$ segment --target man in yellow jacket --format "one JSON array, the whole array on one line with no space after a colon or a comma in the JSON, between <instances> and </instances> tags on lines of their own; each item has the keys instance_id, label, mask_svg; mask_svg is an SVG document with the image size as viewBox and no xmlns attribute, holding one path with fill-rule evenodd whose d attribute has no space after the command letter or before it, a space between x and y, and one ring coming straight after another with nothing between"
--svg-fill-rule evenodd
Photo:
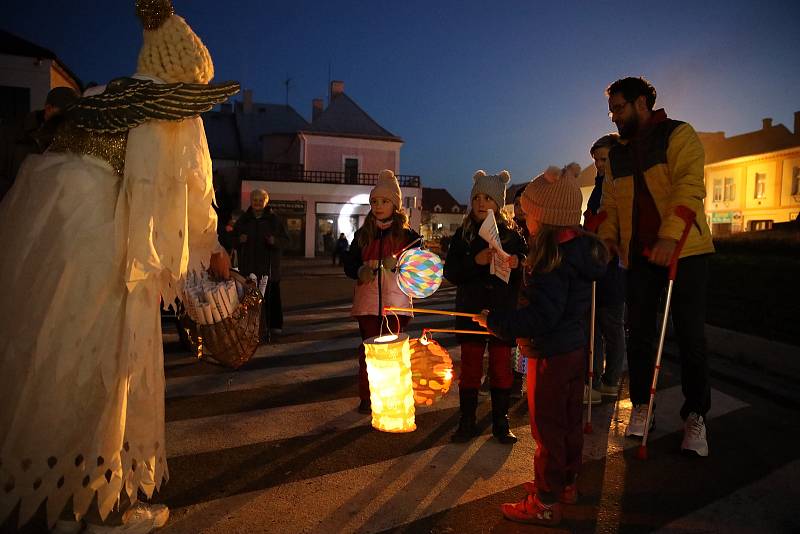
<instances>
[{"instance_id":1,"label":"man in yellow jacket","mask_svg":"<svg viewBox=\"0 0 800 534\"><path fill-rule=\"evenodd\" d=\"M686 224L675 210L680 206L693 210L695 217L677 262L677 277L673 289L672 318L680 348L682 387L685 399L680 413L685 422L682 450L702 456L708 456L705 416L710 407L710 391L704 327L705 319L708 256L714 249L704 210L704 151L696 132L689 124L667 118L664 109L653 110L656 98L656 89L646 79L629 77L613 82L607 89L610 119L617 125L621 143L610 150L606 169L601 208L608 215L597 231L614 252L618 252L629 270L627 299L630 333L628 355L632 409L626 436L643 436L647 423L647 411L654 364L659 304L666 284L669 264ZM649 422L651 428L655 425L654 416Z\"/></svg>"}]
</instances>

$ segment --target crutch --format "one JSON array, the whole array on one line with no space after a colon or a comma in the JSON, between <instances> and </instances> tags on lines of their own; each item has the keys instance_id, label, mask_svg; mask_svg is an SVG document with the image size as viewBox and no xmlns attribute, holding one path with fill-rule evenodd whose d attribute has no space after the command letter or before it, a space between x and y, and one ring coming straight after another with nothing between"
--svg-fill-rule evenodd
<instances>
[{"instance_id":1,"label":"crutch","mask_svg":"<svg viewBox=\"0 0 800 534\"><path fill-rule=\"evenodd\" d=\"M669 264L668 285L664 312L656 357L645 426L641 444L637 452L637 458L641 460L647 460L647 442L657 383L661 365L661 361L667 326L673 287L677 272L677 265L680 254L696 216L695 212L684 206L676 206L675 213L684 221L685 226L680 239L676 246ZM649 251L645 251L645 255L649 255Z\"/></svg>"},{"instance_id":2,"label":"crutch","mask_svg":"<svg viewBox=\"0 0 800 534\"><path fill-rule=\"evenodd\" d=\"M595 328L596 306L596 281L592 281L592 295L590 319L590 335L588 356L589 360L588 365L588 386L586 390L587 406L587 419L584 428L584 434L592 434L592 400L591 395L593 387L594 363Z\"/></svg>"},{"instance_id":3,"label":"crutch","mask_svg":"<svg viewBox=\"0 0 800 534\"><path fill-rule=\"evenodd\" d=\"M591 396L594 372L595 327L596 317L596 289L597 281L592 281L592 294L590 318L590 335L588 357L588 388L586 389L587 407L587 419L584 428L584 434L590 434L593 432L592 423L592 407ZM607 217L607 212L601 212L593 216L587 216L584 225L587 231L596 233L600 225Z\"/></svg>"}]
</instances>

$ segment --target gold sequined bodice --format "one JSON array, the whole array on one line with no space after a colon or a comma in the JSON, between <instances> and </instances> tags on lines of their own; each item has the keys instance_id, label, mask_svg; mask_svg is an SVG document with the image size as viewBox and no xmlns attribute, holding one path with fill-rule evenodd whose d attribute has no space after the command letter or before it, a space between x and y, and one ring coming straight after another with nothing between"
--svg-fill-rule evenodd
<instances>
[{"instance_id":1,"label":"gold sequined bodice","mask_svg":"<svg viewBox=\"0 0 800 534\"><path fill-rule=\"evenodd\" d=\"M106 161L119 176L123 175L127 135L127 131L120 133L107 133L91 132L77 127L68 122L60 126L49 149L54 152L68 152L93 156Z\"/></svg>"}]
</instances>

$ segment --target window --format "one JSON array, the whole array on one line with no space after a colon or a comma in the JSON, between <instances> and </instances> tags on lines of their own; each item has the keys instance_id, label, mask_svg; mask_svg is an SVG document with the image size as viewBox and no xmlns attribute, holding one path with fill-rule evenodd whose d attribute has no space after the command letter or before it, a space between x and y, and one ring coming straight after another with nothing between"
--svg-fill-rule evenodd
<instances>
[{"instance_id":1,"label":"window","mask_svg":"<svg viewBox=\"0 0 800 534\"><path fill-rule=\"evenodd\" d=\"M735 182L734 178L730 177L725 177L724 180L723 201L735 201Z\"/></svg>"},{"instance_id":2,"label":"window","mask_svg":"<svg viewBox=\"0 0 800 534\"><path fill-rule=\"evenodd\" d=\"M766 198L766 173L755 173L755 186L754 199L762 199Z\"/></svg>"},{"instance_id":3,"label":"window","mask_svg":"<svg viewBox=\"0 0 800 534\"><path fill-rule=\"evenodd\" d=\"M459 206L458 205L454 205L451 209L452 213L460 213L461 211Z\"/></svg>"},{"instance_id":4,"label":"window","mask_svg":"<svg viewBox=\"0 0 800 534\"><path fill-rule=\"evenodd\" d=\"M352 184L358 183L359 163L358 159L354 158L345 158L344 165L345 183Z\"/></svg>"},{"instance_id":5,"label":"window","mask_svg":"<svg viewBox=\"0 0 800 534\"><path fill-rule=\"evenodd\" d=\"M722 201L723 193L723 180L715 177L713 187L713 201L718 202Z\"/></svg>"},{"instance_id":6,"label":"window","mask_svg":"<svg viewBox=\"0 0 800 534\"><path fill-rule=\"evenodd\" d=\"M800 195L800 167L795 166L792 170L792 180L791 195Z\"/></svg>"},{"instance_id":7,"label":"window","mask_svg":"<svg viewBox=\"0 0 800 534\"><path fill-rule=\"evenodd\" d=\"M753 220L749 221L749 231L755 231L768 230L772 228L773 224L773 220Z\"/></svg>"},{"instance_id":8,"label":"window","mask_svg":"<svg viewBox=\"0 0 800 534\"><path fill-rule=\"evenodd\" d=\"M437 204L434 208L433 211L437 213L438 213L442 212L442 208L441 206Z\"/></svg>"}]
</instances>

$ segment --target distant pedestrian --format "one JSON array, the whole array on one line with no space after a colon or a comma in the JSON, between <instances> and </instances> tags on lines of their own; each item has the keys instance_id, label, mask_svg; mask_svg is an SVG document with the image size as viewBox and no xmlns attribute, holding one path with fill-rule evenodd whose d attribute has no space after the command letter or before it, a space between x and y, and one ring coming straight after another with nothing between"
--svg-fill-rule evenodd
<instances>
[{"instance_id":1,"label":"distant pedestrian","mask_svg":"<svg viewBox=\"0 0 800 534\"><path fill-rule=\"evenodd\" d=\"M620 258L616 255L612 255L605 274L597 283L594 355L594 377L589 394L592 402L600 402L602 395L617 397L625 350L624 314L625 300L625 270L620 264ZM588 201L587 210L584 214L584 227L590 231L596 232L602 194L604 176L609 150L618 143L619 135L612 133L599 138L592 146L590 150L597 172L595 184Z\"/></svg>"},{"instance_id":2,"label":"distant pedestrian","mask_svg":"<svg viewBox=\"0 0 800 534\"><path fill-rule=\"evenodd\" d=\"M404 331L411 317L408 312L399 312L383 317L383 307L392 306L410 308L412 300L400 290L397 284L395 268L398 254L420 236L409 227L408 217L402 207L399 183L391 170L383 170L370 194L370 211L363 224L356 232L349 249L344 258L344 270L347 276L356 280L351 314L358 322L362 340L384 333ZM371 413L370 394L364 347L362 343L359 347L359 413Z\"/></svg>"},{"instance_id":3,"label":"distant pedestrian","mask_svg":"<svg viewBox=\"0 0 800 534\"><path fill-rule=\"evenodd\" d=\"M710 406L710 387L705 335L706 296L708 279L708 256L714 249L704 210L704 149L696 133L688 123L669 119L663 109L653 110L656 98L656 89L646 79L629 77L614 82L607 89L609 116L619 129L620 143L610 149L605 175L600 211L608 214L597 233L621 259L628 269L627 301L630 333L628 355L632 410L625 436L643 436L646 425L654 426L656 419L646 420L653 373L659 304L666 285L669 265L686 224L675 212L675 207L682 206L697 214L677 262L677 278L674 285L671 312L680 350L682 391L686 399L679 413L685 422L681 449L702 456L708 456L705 419Z\"/></svg>"},{"instance_id":4,"label":"distant pedestrian","mask_svg":"<svg viewBox=\"0 0 800 534\"><path fill-rule=\"evenodd\" d=\"M282 334L283 316L280 287L281 277L281 262L283 250L289 245L289 236L285 225L279 216L268 207L269 197L267 191L260 189L252 190L250 197L251 205L247 210L236 222L234 226L233 239L238 242L238 250L239 270L245 277L252 273L259 277L268 276L267 291L262 305L261 332L262 339L267 339L268 334Z\"/></svg>"},{"instance_id":5,"label":"distant pedestrian","mask_svg":"<svg viewBox=\"0 0 800 534\"><path fill-rule=\"evenodd\" d=\"M515 309L527 249L525 241L515 224L500 209L505 203L505 192L511 175L505 170L496 175L488 175L480 169L475 173L470 198L470 207L461 225L452 238L444 266L444 277L457 286L455 307L458 312L479 314L483 308L502 309ZM493 435L503 444L513 444L518 440L510 430L507 416L513 379L511 367L511 352L513 341L477 334L457 334L461 349L461 368L459 379L460 420L458 428L451 439L455 442L466 442L477 436L476 412L483 371L484 354L488 349L489 361L488 372L491 388ZM508 283L490 272L494 251L486 240L477 233L488 215L489 209L493 211L503 250L509 255L508 266L511 270ZM467 317L456 317L456 330L474 330L474 323Z\"/></svg>"},{"instance_id":6,"label":"distant pedestrian","mask_svg":"<svg viewBox=\"0 0 800 534\"><path fill-rule=\"evenodd\" d=\"M14 120L0 128L0 200L13 184L23 161L30 154L41 154L51 145L58 126L62 121L62 111L78 100L78 94L71 87L57 87L49 91L43 109L30 112L22 118Z\"/></svg>"},{"instance_id":7,"label":"distant pedestrian","mask_svg":"<svg viewBox=\"0 0 800 534\"><path fill-rule=\"evenodd\" d=\"M338 258L340 264L344 262L344 257L347 252L349 247L349 243L345 234L341 232L336 242L333 255L333 264L335 265Z\"/></svg>"},{"instance_id":8,"label":"distant pedestrian","mask_svg":"<svg viewBox=\"0 0 800 534\"><path fill-rule=\"evenodd\" d=\"M232 261L232 265L238 265L238 263L234 264L233 261L237 255L238 243L235 238L234 231L237 220L244 214L244 211L240 209L236 209L232 211L226 225L220 229L219 236L219 241L231 256Z\"/></svg>"},{"instance_id":9,"label":"distant pedestrian","mask_svg":"<svg viewBox=\"0 0 800 534\"><path fill-rule=\"evenodd\" d=\"M530 251L525 267L525 294L529 305L519 309L504 307L490 307L475 320L502 339L517 339L528 361L528 403L531 429L536 445L534 463L535 479L524 485L529 494L522 502L502 504L502 511L505 517L514 521L555 526L561 519L561 504L577 503L576 482L582 460L583 435L582 424L582 402L587 361L587 335L592 281L600 277L605 269L607 254L603 243L592 234L586 233L579 228L582 196L576 181L566 167L559 172L552 170L536 179L526 187L521 200L531 238Z\"/></svg>"}]
</instances>

